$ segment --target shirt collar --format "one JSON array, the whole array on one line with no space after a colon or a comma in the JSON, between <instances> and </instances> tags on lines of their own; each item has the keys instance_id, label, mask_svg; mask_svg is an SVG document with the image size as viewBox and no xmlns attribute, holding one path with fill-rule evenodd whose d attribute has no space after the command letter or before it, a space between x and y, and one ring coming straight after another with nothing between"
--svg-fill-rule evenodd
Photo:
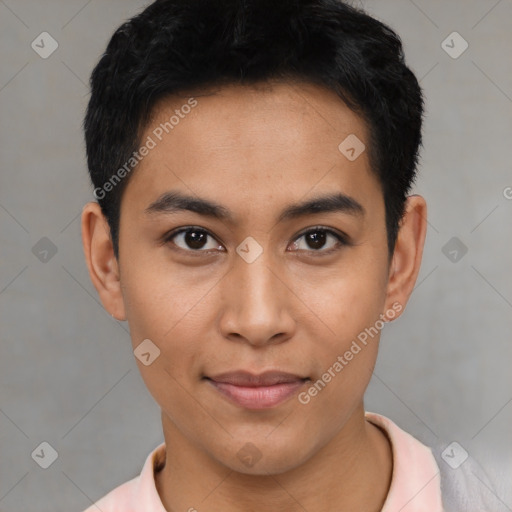
<instances>
[{"instance_id":1,"label":"shirt collar","mask_svg":"<svg viewBox=\"0 0 512 512\"><path fill-rule=\"evenodd\" d=\"M401 429L389 419L376 413L365 412L366 419L383 430L390 441L393 457L392 479L387 497L381 512L443 512L441 497L439 468L430 449L412 436ZM154 512L166 512L156 488L155 475L165 464L165 443L161 443L147 457L135 489L136 502L140 504L142 510Z\"/></svg>"},{"instance_id":2,"label":"shirt collar","mask_svg":"<svg viewBox=\"0 0 512 512\"><path fill-rule=\"evenodd\" d=\"M443 512L440 483L440 473L439 468L430 449L408 433L401 429L389 419L376 413L365 412L366 419L383 430L388 437L392 448L393 462L392 479L387 497L381 512Z\"/></svg>"}]
</instances>

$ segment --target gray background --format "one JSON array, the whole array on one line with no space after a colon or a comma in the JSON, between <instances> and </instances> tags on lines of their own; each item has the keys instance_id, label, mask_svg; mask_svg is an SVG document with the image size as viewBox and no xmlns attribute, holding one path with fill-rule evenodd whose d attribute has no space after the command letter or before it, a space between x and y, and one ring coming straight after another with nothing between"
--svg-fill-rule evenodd
<instances>
[{"instance_id":1,"label":"gray background","mask_svg":"<svg viewBox=\"0 0 512 512\"><path fill-rule=\"evenodd\" d=\"M163 440L158 409L143 384L133 357L126 323L116 322L103 310L86 271L80 239L80 215L83 204L92 198L86 170L81 124L89 94L86 82L114 29L148 3L134 0L0 0L0 133L1 149L0 224L1 228L0 283L0 510L4 512L78 511L138 473L148 453ZM420 176L414 191L427 198L429 225L422 269L405 315L384 330L378 364L366 398L366 409L384 414L427 444L456 441L481 464L497 485L496 510L512 510L512 371L512 258L512 198L510 150L512 138L512 1L381 0L359 2L372 14L392 26L403 39L407 60L425 90L427 106ZM43 440L53 445L59 457L48 469L41 469L30 455ZM60 46L48 59L42 59L30 46L42 31L48 31ZM443 41L456 30L470 45L456 60L442 48ZM58 251L44 255L42 237L49 238ZM459 247L446 245L455 236ZM468 251L462 258L461 243ZM460 42L448 43L458 50Z\"/></svg>"}]
</instances>

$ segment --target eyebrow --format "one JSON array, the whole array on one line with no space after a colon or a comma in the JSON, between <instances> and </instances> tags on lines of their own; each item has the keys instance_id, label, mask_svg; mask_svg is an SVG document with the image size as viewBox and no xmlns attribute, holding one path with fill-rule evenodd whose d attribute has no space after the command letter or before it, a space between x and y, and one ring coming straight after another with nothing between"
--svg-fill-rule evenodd
<instances>
[{"instance_id":1,"label":"eyebrow","mask_svg":"<svg viewBox=\"0 0 512 512\"><path fill-rule=\"evenodd\" d=\"M223 206L213 201L187 195L177 191L170 191L163 194L145 209L145 214L171 214L183 211L190 211L208 217L229 222L235 224L234 217L231 211ZM327 195L319 196L304 202L289 205L279 214L278 223L314 214L338 212L362 218L366 213L364 207L354 198L342 193L334 193Z\"/></svg>"}]
</instances>

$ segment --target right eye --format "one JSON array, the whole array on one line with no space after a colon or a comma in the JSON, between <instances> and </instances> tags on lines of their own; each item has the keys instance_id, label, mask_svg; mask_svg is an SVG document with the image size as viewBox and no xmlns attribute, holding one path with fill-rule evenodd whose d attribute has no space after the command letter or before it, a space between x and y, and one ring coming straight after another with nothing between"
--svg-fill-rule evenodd
<instances>
[{"instance_id":1,"label":"right eye","mask_svg":"<svg viewBox=\"0 0 512 512\"><path fill-rule=\"evenodd\" d=\"M216 250L224 251L221 245L218 244L210 233L202 228L191 226L175 230L165 236L164 240L165 244L170 242L180 250L192 253L202 253L200 252L212 253ZM211 238L210 247L208 247L208 238Z\"/></svg>"}]
</instances>

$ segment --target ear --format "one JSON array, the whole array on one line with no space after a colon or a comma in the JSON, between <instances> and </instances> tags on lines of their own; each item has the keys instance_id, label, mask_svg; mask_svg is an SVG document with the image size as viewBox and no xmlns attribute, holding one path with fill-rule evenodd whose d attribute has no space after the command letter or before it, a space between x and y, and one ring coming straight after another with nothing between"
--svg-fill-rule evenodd
<instances>
[{"instance_id":1,"label":"ear","mask_svg":"<svg viewBox=\"0 0 512 512\"><path fill-rule=\"evenodd\" d=\"M83 209L81 220L83 249L90 277L106 310L118 320L126 320L124 302L121 289L119 267L115 257L108 223L102 212L99 204L95 202L88 202Z\"/></svg>"},{"instance_id":2,"label":"ear","mask_svg":"<svg viewBox=\"0 0 512 512\"><path fill-rule=\"evenodd\" d=\"M425 199L418 195L412 195L407 198L404 215L402 218L389 271L385 309L384 313L391 310L395 312L394 316L388 319L398 318L405 308L414 287L420 269L427 227L427 207Z\"/></svg>"}]
</instances>

